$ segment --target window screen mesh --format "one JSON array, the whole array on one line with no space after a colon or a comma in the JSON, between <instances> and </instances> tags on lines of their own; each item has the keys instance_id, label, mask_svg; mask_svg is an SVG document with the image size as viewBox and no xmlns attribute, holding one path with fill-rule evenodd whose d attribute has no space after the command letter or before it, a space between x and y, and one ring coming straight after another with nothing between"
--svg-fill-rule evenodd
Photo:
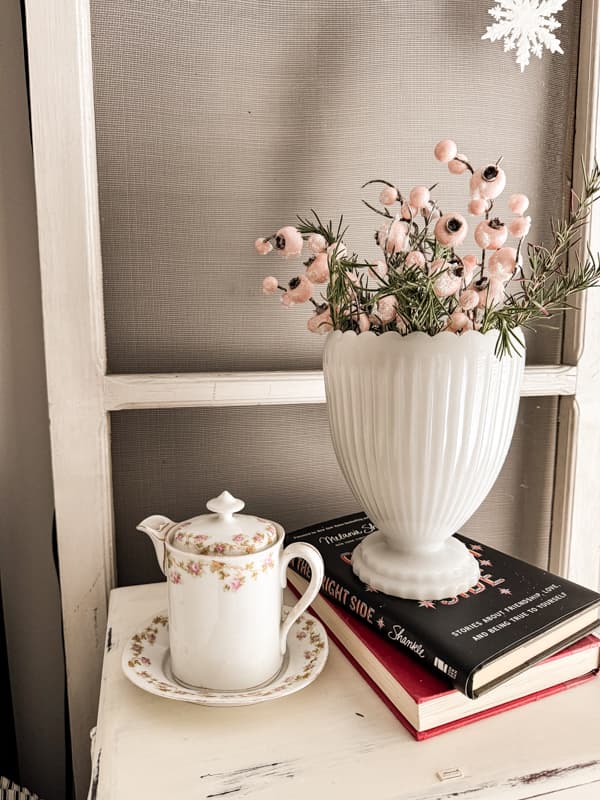
<instances>
[{"instance_id":1,"label":"window screen mesh","mask_svg":"<svg viewBox=\"0 0 600 800\"><path fill-rule=\"evenodd\" d=\"M114 498L115 506L118 577L120 586L161 579L150 540L134 529L137 523L153 512L178 520L203 512L207 500L226 489L247 501L247 511L280 521L288 531L358 509L338 469L330 441L325 405L244 408L127 411L112 414ZM556 399L522 399L515 435L505 466L491 494L463 531L545 568L547 562L554 452Z\"/></svg>"},{"instance_id":2,"label":"window screen mesh","mask_svg":"<svg viewBox=\"0 0 600 800\"><path fill-rule=\"evenodd\" d=\"M415 183L442 181L439 197L446 208L465 208L466 177L452 177L431 155L436 139L451 135L476 164L503 154L509 177L508 193L518 190L531 195L534 238L549 236L548 217L562 214L572 153L579 1L571 0L559 15L564 56L546 54L521 74L511 54L479 38L491 20L482 0L415 2L383 0L91 0L98 160L108 355L111 372L300 369L320 367L322 341L305 333L307 310L283 311L274 299L260 296L261 276L272 272L287 280L300 269L300 264L255 256L251 242L315 206L326 218L344 210L351 229L347 243L368 258L377 254L371 236L378 219L360 205L360 185L371 177L388 177L406 189ZM529 363L558 362L561 333L558 323L529 339Z\"/></svg>"},{"instance_id":3,"label":"window screen mesh","mask_svg":"<svg viewBox=\"0 0 600 800\"><path fill-rule=\"evenodd\" d=\"M450 135L476 164L503 154L509 178L506 194L522 190L532 198L533 238L548 238L550 216L561 216L566 202L572 154L579 1L571 0L560 13L563 56L546 54L521 74L509 54L480 38L490 20L482 0L421 2L382 0L91 0L98 167L108 360L110 372L307 369L321 366L322 340L305 332L306 310L284 311L258 291L262 276L271 272L286 280L300 270L300 263L255 256L252 242L314 206L327 218L343 210L351 227L346 243L368 258L377 255L371 235L378 219L361 205L360 185L371 177L387 177L405 189L416 183L440 181L439 197L445 208L464 209L467 178L450 176L431 156L435 140ZM113 464L119 582L127 584L160 578L149 543L134 527L147 514L159 511L179 520L201 511L206 500L226 488L247 500L249 510L279 520L289 529L355 510L331 449L324 405L271 407L120 412L113 415ZM492 494L465 530L542 566L547 560L557 407L554 399L524 399L510 456ZM558 363L562 327L557 321L529 339L528 363Z\"/></svg>"}]
</instances>

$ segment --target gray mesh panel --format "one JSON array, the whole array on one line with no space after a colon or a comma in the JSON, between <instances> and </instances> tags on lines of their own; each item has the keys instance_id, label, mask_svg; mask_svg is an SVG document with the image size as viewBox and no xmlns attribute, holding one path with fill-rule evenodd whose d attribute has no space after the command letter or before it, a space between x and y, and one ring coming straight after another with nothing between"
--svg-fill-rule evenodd
<instances>
[{"instance_id":1,"label":"gray mesh panel","mask_svg":"<svg viewBox=\"0 0 600 800\"><path fill-rule=\"evenodd\" d=\"M119 584L129 584L161 579L152 547L146 536L134 530L137 523L150 513L162 513L178 521L204 511L205 502L226 488L246 501L248 512L277 520L290 530L310 523L353 512L358 508L338 469L330 441L325 405L271 407L133 411L112 414L114 493ZM475 537L546 567L554 455L556 399L522 399L515 436L506 464L491 494L464 530Z\"/></svg>"},{"instance_id":2,"label":"gray mesh panel","mask_svg":"<svg viewBox=\"0 0 600 800\"><path fill-rule=\"evenodd\" d=\"M464 208L466 177L452 177L431 155L436 139L451 135L476 163L504 154L509 178L507 193L521 189L532 197L533 237L548 237L548 217L561 214L572 152L579 2L571 0L559 15L564 56L544 54L521 75L510 54L479 38L491 20L482 0L422 2L373 0L91 0L100 198L109 363L112 372L295 369L319 367L322 342L305 334L306 310L285 311L258 291L262 275L273 272L287 281L301 264L255 256L252 242L314 206L330 217L344 209L351 229L347 242L369 258L377 254L371 236L378 219L360 205L360 184L372 177L388 177L406 189L415 183L443 181L438 195L446 208ZM559 323L530 339L530 363L559 361Z\"/></svg>"}]
</instances>

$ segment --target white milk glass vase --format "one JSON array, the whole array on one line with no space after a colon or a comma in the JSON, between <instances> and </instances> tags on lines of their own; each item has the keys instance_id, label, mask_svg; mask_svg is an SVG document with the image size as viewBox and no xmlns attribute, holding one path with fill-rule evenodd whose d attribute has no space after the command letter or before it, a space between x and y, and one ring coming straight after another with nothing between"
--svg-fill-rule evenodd
<instances>
[{"instance_id":1,"label":"white milk glass vase","mask_svg":"<svg viewBox=\"0 0 600 800\"><path fill-rule=\"evenodd\" d=\"M330 428L337 460L352 493L377 527L354 551L352 563L357 577L374 588L398 597L426 600L454 597L478 582L479 564L462 543L453 537L474 513L490 491L506 458L516 421L526 349L499 357L495 354L498 332L441 333L432 337L419 331L405 336L392 332L377 336L371 332L335 331L328 335L324 353L324 372Z\"/></svg>"}]
</instances>

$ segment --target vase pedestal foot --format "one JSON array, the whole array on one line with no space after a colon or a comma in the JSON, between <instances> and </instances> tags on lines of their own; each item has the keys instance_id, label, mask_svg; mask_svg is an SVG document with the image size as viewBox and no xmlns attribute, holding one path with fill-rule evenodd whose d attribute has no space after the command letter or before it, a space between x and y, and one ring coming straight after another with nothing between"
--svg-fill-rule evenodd
<instances>
[{"instance_id":1,"label":"vase pedestal foot","mask_svg":"<svg viewBox=\"0 0 600 800\"><path fill-rule=\"evenodd\" d=\"M354 550L352 558L352 569L358 577L373 588L390 595L407 599L424 600L438 600L455 596L476 585L480 577L479 563L462 543L451 537L436 550L414 553L392 550L381 532L374 532L365 538Z\"/></svg>"}]
</instances>

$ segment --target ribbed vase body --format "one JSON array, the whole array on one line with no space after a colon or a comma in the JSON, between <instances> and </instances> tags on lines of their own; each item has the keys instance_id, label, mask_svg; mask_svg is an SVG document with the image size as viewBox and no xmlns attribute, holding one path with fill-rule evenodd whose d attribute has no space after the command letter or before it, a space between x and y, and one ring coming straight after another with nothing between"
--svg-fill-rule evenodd
<instances>
[{"instance_id":1,"label":"ribbed vase body","mask_svg":"<svg viewBox=\"0 0 600 800\"><path fill-rule=\"evenodd\" d=\"M497 357L494 352L498 333L469 332L460 336L447 332L431 337L421 332L404 336L392 332L379 336L335 331L328 336L324 356L324 369L331 434L339 465L355 497L378 528L379 553L365 540L355 557L355 571L374 587L398 596L428 599L451 596L477 582L476 562L463 546L465 558L451 537L471 517L491 489L505 460L515 426L525 354Z\"/></svg>"}]
</instances>

